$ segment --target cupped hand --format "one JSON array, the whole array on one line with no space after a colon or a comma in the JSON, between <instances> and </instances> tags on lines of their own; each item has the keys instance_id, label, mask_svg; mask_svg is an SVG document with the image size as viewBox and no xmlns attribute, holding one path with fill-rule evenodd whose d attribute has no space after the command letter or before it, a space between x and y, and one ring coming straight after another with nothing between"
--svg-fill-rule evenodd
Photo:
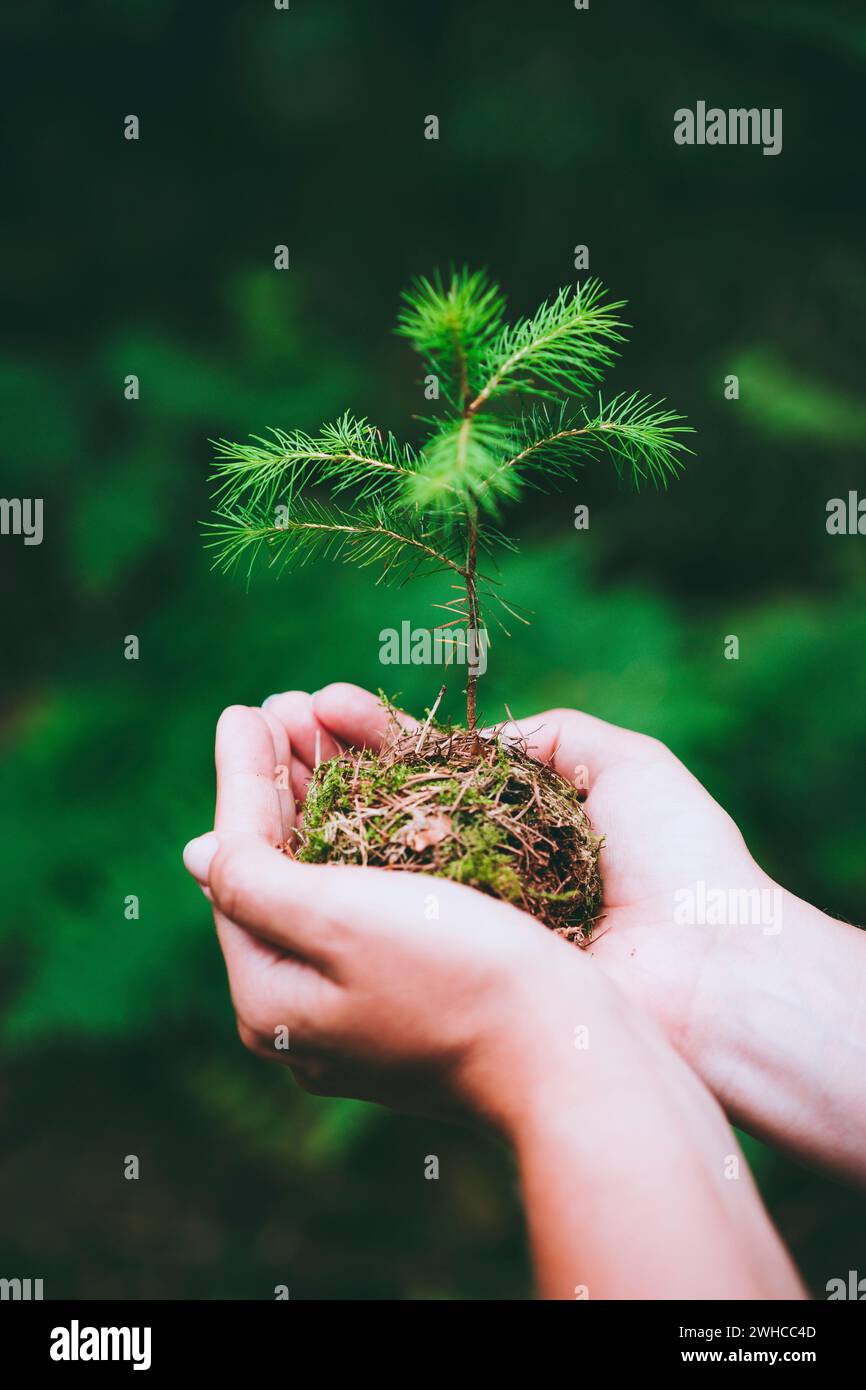
<instances>
[{"instance_id":1,"label":"cupped hand","mask_svg":"<svg viewBox=\"0 0 866 1390\"><path fill-rule=\"evenodd\" d=\"M714 974L723 968L727 952L753 949L757 927L715 926L687 920L688 895L698 884L733 892L766 889L770 882L753 860L735 823L670 751L658 741L573 710L552 710L502 727L500 737L524 740L528 752L577 785L589 786L585 806L596 831L606 836L600 860L604 884L604 914L589 952L626 992L652 1013L676 1043L696 1023L698 997L712 990ZM266 703L265 716L300 750L294 781L297 796L302 797L318 754L326 758L345 745L378 747L389 719L378 698L357 686L335 683L312 696L300 691L274 696Z\"/></svg>"},{"instance_id":2,"label":"cupped hand","mask_svg":"<svg viewBox=\"0 0 866 1390\"><path fill-rule=\"evenodd\" d=\"M435 1077L426 1109L467 1105L467 1089L442 1083L454 1057L473 1052L467 1036L506 1036L519 1066L546 1010L568 1009L568 990L580 1012L589 997L610 1020L624 997L655 1022L737 1123L803 1159L864 1180L866 1117L861 1078L866 1029L860 1003L866 978L865 935L781 890L754 862L736 825L671 752L658 742L575 711L554 709L500 731L525 740L528 751L589 788L586 805L596 830L607 838L601 855L605 912L587 952L564 945L516 910L437 879L345 867L292 865L278 856L278 873L288 895L288 925L269 936L267 924L252 925L253 937L217 902L219 928L237 998L255 1007L254 950L262 980L293 955L299 991L319 989L323 1002L334 998L335 977L292 944L304 912L302 888L326 935L361 963L370 933L372 978L352 997L358 1008L342 1033L309 1020L309 1033L299 1030L292 1062L303 1079L346 1094L374 1096L401 1107L419 1096L398 1058L402 1035L386 1025L392 1015L407 1027L408 1065ZM316 762L348 745L379 746L389 719L378 699L358 687L338 683L312 695L292 691L271 698L255 719L256 741L253 749L249 712L224 716L230 729L245 731L236 750L222 725L218 755L223 785L258 786L267 808L221 791L217 831L221 840L242 836L258 852L289 834ZM498 996L511 1001L512 1021L480 1004L455 1051L451 1040L458 1013L451 1004ZM246 1039L272 1056L272 1011L239 1024ZM713 896L732 905L760 906L760 916L716 921L705 907ZM207 893L207 861L218 842L207 837L192 854ZM279 1010L290 966L273 972L274 994L261 996ZM421 921L430 893L446 908L444 923ZM291 785L276 794L267 768L276 761ZM615 1008L600 986L606 975L614 982ZM514 983L523 968L526 988L515 1006ZM475 1074L494 1073L488 1040L488 1059ZM434 1026L423 1009L429 1001L440 1021ZM347 970L346 988L366 977ZM360 1022L361 1000L376 1001ZM554 1029L547 1042L555 1047L564 1031Z\"/></svg>"},{"instance_id":3,"label":"cupped hand","mask_svg":"<svg viewBox=\"0 0 866 1390\"><path fill-rule=\"evenodd\" d=\"M335 749L330 733L313 717L310 698L283 696L263 711L233 706L220 718L216 740L217 808L215 830L188 845L184 861L211 899L242 1041L259 1055L287 1063L307 1090L378 1101L397 1109L476 1118L503 1129L515 1071L525 1064L521 1021L569 977L574 999L587 964L517 909L437 878L349 866L309 865L292 861L278 849L295 824L295 791L302 793L317 751L324 757Z\"/></svg>"}]
</instances>

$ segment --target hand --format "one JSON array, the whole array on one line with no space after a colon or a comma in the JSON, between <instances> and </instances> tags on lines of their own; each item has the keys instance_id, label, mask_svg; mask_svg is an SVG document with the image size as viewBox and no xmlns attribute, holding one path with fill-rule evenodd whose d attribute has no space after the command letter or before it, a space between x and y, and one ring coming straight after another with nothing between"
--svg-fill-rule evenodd
<instances>
[{"instance_id":1,"label":"hand","mask_svg":"<svg viewBox=\"0 0 866 1390\"><path fill-rule=\"evenodd\" d=\"M550 1297L574 1297L576 1288L591 1288L593 1297L796 1297L801 1289L750 1180L731 1184L723 1169L737 1158L735 1141L713 1101L656 1029L628 1008L590 960L512 907L438 879L366 868L304 865L289 860L278 849L295 821L294 796L275 787L274 770L291 759L285 724L269 713L234 707L222 715L216 736L218 799L215 831L187 845L185 861L212 901L242 1040L261 1056L287 1061L303 1085L318 1092L378 1100L396 1108L482 1119L505 1135L517 1149L540 1284ZM694 1253L694 1229L702 1230L701 1254ZM577 1025L591 1046L574 1045Z\"/></svg>"},{"instance_id":2,"label":"hand","mask_svg":"<svg viewBox=\"0 0 866 1390\"><path fill-rule=\"evenodd\" d=\"M736 825L668 749L655 740L573 711L552 711L504 727L503 736L527 740L527 751L574 782L581 770L590 782L586 808L596 830L606 835L600 861L605 887L604 913L591 953L630 994L659 1020L673 1040L683 1044L708 961L724 942L725 930L675 923L676 893L702 879L708 886L765 887L770 882L754 863ZM293 780L296 796L303 797L318 746L322 758L331 756L346 744L379 747L388 718L377 698L355 686L336 684L311 697L299 691L276 696L267 702L265 714L301 753Z\"/></svg>"},{"instance_id":3,"label":"hand","mask_svg":"<svg viewBox=\"0 0 866 1390\"><path fill-rule=\"evenodd\" d=\"M606 836L600 862L605 886L604 917L588 954L634 1003L655 1017L669 1039L721 1100L730 1116L757 1135L859 1178L866 1177L866 1101L861 1083L866 1021L859 1003L866 991L866 935L830 918L784 891L757 866L734 822L664 744L573 710L558 710L523 719L503 733L527 739L528 751L572 780L578 768L587 768L589 785L586 808L596 830ZM295 691L268 701L267 716L309 752L318 741L324 757L344 743L378 746L387 720L378 699L357 687L337 684L311 697ZM706 894L720 889L727 907L757 909L757 920L712 922L712 913L700 914L701 884ZM301 794L309 770L298 774Z\"/></svg>"},{"instance_id":4,"label":"hand","mask_svg":"<svg viewBox=\"0 0 866 1390\"><path fill-rule=\"evenodd\" d=\"M233 706L219 720L216 749L218 795L215 831L186 847L186 865L211 896L242 1040L261 1056L287 1063L307 1090L379 1101L394 1108L479 1118L501 1129L509 1124L508 1098L520 1092L518 1081L527 1053L522 1025L532 1014L533 1002L569 979L571 1010L591 965L516 909L444 880L349 866L318 866L295 863L277 850L294 823L294 794L276 789L274 770L293 761L284 726L258 711ZM300 727L292 726L293 741L312 757ZM291 782L302 787L303 768L295 765Z\"/></svg>"}]
</instances>

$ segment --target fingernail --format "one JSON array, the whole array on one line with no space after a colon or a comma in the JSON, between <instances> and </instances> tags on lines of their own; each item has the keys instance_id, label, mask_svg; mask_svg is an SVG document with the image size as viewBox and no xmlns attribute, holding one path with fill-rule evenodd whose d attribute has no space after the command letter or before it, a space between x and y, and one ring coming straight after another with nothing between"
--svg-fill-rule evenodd
<instances>
[{"instance_id":1,"label":"fingernail","mask_svg":"<svg viewBox=\"0 0 866 1390\"><path fill-rule=\"evenodd\" d=\"M209 832L203 835L190 840L183 850L183 862L189 873L203 886L207 883L209 867L218 847L218 838L214 832Z\"/></svg>"}]
</instances>

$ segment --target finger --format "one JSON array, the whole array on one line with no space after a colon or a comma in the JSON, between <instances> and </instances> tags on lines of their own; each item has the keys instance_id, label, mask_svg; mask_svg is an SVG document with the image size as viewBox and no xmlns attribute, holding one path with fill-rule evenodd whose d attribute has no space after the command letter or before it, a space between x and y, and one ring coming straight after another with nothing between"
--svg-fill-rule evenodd
<instances>
[{"instance_id":1,"label":"finger","mask_svg":"<svg viewBox=\"0 0 866 1390\"><path fill-rule=\"evenodd\" d=\"M431 887L429 876L352 865L302 864L276 852L252 836L238 836L222 845L211 863L208 881L218 912L256 935L338 981L353 953L346 948L360 932L403 935L413 922L424 928ZM477 897L470 888L437 879L435 888L445 914L471 911ZM527 920L517 909L503 903L485 905L485 913L505 915L511 920Z\"/></svg>"},{"instance_id":2,"label":"finger","mask_svg":"<svg viewBox=\"0 0 866 1390\"><path fill-rule=\"evenodd\" d=\"M293 756L291 766L291 783L296 809L304 804L313 774L311 769L297 757Z\"/></svg>"},{"instance_id":3,"label":"finger","mask_svg":"<svg viewBox=\"0 0 866 1390\"><path fill-rule=\"evenodd\" d=\"M282 960L282 953L260 937L251 936L221 909L208 882L224 836L243 836L280 858L273 846L282 843L285 836L280 798L274 779L276 757L273 733L261 711L235 705L224 712L218 724L216 741L217 801L214 836L202 837L207 843L190 851L191 863L199 869L207 861L208 892L213 901L215 925L235 1006L249 1010L252 1001L260 1000L272 979L274 966ZM279 750L290 759L288 739Z\"/></svg>"},{"instance_id":4,"label":"finger","mask_svg":"<svg viewBox=\"0 0 866 1390\"><path fill-rule=\"evenodd\" d=\"M209 832L187 843L183 855L185 867L199 883L213 904L218 938L223 952L233 999L237 1009L240 998L248 998L259 988L265 975L277 961L283 960L284 956L271 945L260 938L247 932L221 914L208 884L211 865L219 847L219 839L215 832Z\"/></svg>"},{"instance_id":5,"label":"finger","mask_svg":"<svg viewBox=\"0 0 866 1390\"><path fill-rule=\"evenodd\" d=\"M281 815L283 837L284 841L296 825L295 787L295 774L293 766L293 754L289 738L284 725L273 713L263 708L262 715L271 731L275 758L275 783Z\"/></svg>"},{"instance_id":6,"label":"finger","mask_svg":"<svg viewBox=\"0 0 866 1390\"><path fill-rule=\"evenodd\" d=\"M302 1060L311 1045L315 1047L318 1035L332 1033L340 998L339 987L316 968L297 957L288 956L259 937L220 915L219 938L224 957L230 994L242 1039L262 1055L284 1063Z\"/></svg>"},{"instance_id":7,"label":"finger","mask_svg":"<svg viewBox=\"0 0 866 1390\"><path fill-rule=\"evenodd\" d=\"M284 838L279 798L275 783L276 760L271 732L260 710L233 705L222 713L217 726L215 758L217 775L217 797L215 829L221 841L228 836L240 834L255 835L272 846L281 844Z\"/></svg>"},{"instance_id":8,"label":"finger","mask_svg":"<svg viewBox=\"0 0 866 1390\"><path fill-rule=\"evenodd\" d=\"M257 1002L263 1008L272 985L275 968L286 961L284 954L260 936L250 933L218 911L215 904L214 914L217 936L224 959L231 998L236 1011L250 1022L255 1011Z\"/></svg>"},{"instance_id":9,"label":"finger","mask_svg":"<svg viewBox=\"0 0 866 1390\"><path fill-rule=\"evenodd\" d=\"M301 691L289 691L270 696L266 702L265 712L276 719L285 729L295 755L311 770L321 761L332 757L343 750L330 731L315 716L312 695Z\"/></svg>"},{"instance_id":10,"label":"finger","mask_svg":"<svg viewBox=\"0 0 866 1390\"><path fill-rule=\"evenodd\" d=\"M236 1021L239 1038L245 1048L264 1060L275 1061L285 1061L284 1057L273 1047L269 1041L267 1042L244 1021L241 1016L237 1014Z\"/></svg>"},{"instance_id":11,"label":"finger","mask_svg":"<svg viewBox=\"0 0 866 1390\"><path fill-rule=\"evenodd\" d=\"M313 706L317 720L338 739L353 746L379 749L391 721L391 713L378 697L360 687L346 683L334 683L313 695ZM418 728L418 722L402 712L397 712L397 720L404 729Z\"/></svg>"},{"instance_id":12,"label":"finger","mask_svg":"<svg viewBox=\"0 0 866 1390\"><path fill-rule=\"evenodd\" d=\"M253 1035L272 1056L277 1048L277 1059L286 1062L303 1059L318 1034L329 1031L335 1022L334 1011L340 1000L339 988L316 969L297 959L277 952L250 932L236 926L230 936L226 962L230 993L237 1017L248 1036Z\"/></svg>"},{"instance_id":13,"label":"finger","mask_svg":"<svg viewBox=\"0 0 866 1390\"><path fill-rule=\"evenodd\" d=\"M236 1013L250 1022L254 1018L258 1021L266 1009L275 981L275 967L288 963L284 952L259 935L250 933L220 910L212 891L208 885L203 889L212 902L216 933L224 961L230 994ZM211 852L212 844L208 844L207 850L193 849L193 855L210 854L207 873L216 855ZM217 842L217 854L219 847L216 835L202 836L202 841Z\"/></svg>"},{"instance_id":14,"label":"finger","mask_svg":"<svg viewBox=\"0 0 866 1390\"><path fill-rule=\"evenodd\" d=\"M208 881L218 919L246 930L282 952L290 952L304 961L326 969L332 967L341 921L350 921L352 905L347 895L329 888L329 867L299 864L276 851L254 835L238 835L222 841L209 866Z\"/></svg>"},{"instance_id":15,"label":"finger","mask_svg":"<svg viewBox=\"0 0 866 1390\"><path fill-rule=\"evenodd\" d=\"M207 887L208 874L210 865L219 844L217 836L214 832L209 832L189 841L183 849L183 862L186 869L203 888Z\"/></svg>"},{"instance_id":16,"label":"finger","mask_svg":"<svg viewBox=\"0 0 866 1390\"><path fill-rule=\"evenodd\" d=\"M227 919L219 912L208 884L210 866L219 848L219 841L215 832L208 832L188 842L183 851L183 864L199 884L214 908L214 919L218 938L224 957L232 995L236 1007L238 997L248 997L260 984L274 964L285 958L273 946L259 938L251 935Z\"/></svg>"},{"instance_id":17,"label":"finger","mask_svg":"<svg viewBox=\"0 0 866 1390\"><path fill-rule=\"evenodd\" d=\"M585 785L584 769L591 785L606 768L623 761L662 755L662 746L655 740L576 710L556 709L496 726L496 730L505 741L525 740L526 751L539 761L552 765L563 777L577 785Z\"/></svg>"}]
</instances>

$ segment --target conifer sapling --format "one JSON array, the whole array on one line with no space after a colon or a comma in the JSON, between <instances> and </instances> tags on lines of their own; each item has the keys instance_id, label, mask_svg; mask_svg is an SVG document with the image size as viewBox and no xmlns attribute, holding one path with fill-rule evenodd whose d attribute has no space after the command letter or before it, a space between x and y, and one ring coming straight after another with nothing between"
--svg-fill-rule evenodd
<instances>
[{"instance_id":1,"label":"conifer sapling","mask_svg":"<svg viewBox=\"0 0 866 1390\"><path fill-rule=\"evenodd\" d=\"M390 709L390 729L381 750L349 751L318 765L306 797L303 822L285 851L307 861L353 862L445 876L518 904L567 939L586 944L601 909L600 838L593 833L577 787L527 755L524 745L478 732L478 652L490 622L518 616L502 595L484 557L512 543L501 529L501 512L529 486L543 490L595 458L607 457L632 484L666 485L682 469L688 425L662 402L637 393L590 400L623 341L622 302L609 302L597 279L563 289L528 318L506 323L504 298L485 272L463 272L418 279L404 295L397 330L420 355L445 407L425 424L424 443L414 449L347 412L314 434L276 430L241 444L218 441L211 545L217 567L252 566L261 553L277 570L326 557L373 569L382 583L439 570L451 583L455 595L443 602L445 630L467 666L465 729L436 723L436 704L422 725L409 727Z\"/></svg>"}]
</instances>

